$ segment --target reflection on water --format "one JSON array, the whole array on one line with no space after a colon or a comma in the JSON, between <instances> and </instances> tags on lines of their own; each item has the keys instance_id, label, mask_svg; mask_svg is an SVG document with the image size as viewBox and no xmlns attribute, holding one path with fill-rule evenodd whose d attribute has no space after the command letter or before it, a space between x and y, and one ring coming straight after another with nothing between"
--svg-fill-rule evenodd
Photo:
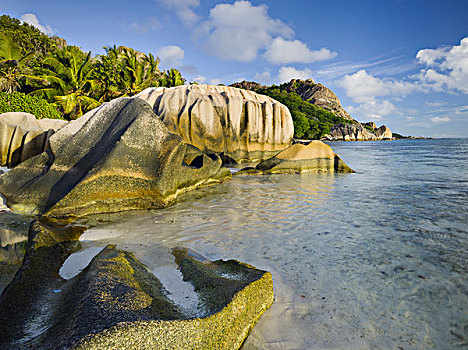
<instances>
[{"instance_id":1,"label":"reflection on water","mask_svg":"<svg viewBox=\"0 0 468 350\"><path fill-rule=\"evenodd\" d=\"M0 294L11 280L19 267L20 267L27 247L28 231L30 220L14 213L8 211L6 212L0 212Z\"/></svg>"},{"instance_id":2,"label":"reflection on water","mask_svg":"<svg viewBox=\"0 0 468 350\"><path fill-rule=\"evenodd\" d=\"M82 237L82 250L111 243L130 251L157 273L158 266L174 266L171 248L184 245L211 259L236 259L273 273L276 303L261 317L242 349L456 349L467 347L468 321L468 241L466 204L468 196L468 140L407 140L390 142L333 143L333 148L357 174L335 174L283 175L236 177L226 183L188 193L173 206L163 210L134 212L96 217L99 227L88 230Z\"/></svg>"}]
</instances>

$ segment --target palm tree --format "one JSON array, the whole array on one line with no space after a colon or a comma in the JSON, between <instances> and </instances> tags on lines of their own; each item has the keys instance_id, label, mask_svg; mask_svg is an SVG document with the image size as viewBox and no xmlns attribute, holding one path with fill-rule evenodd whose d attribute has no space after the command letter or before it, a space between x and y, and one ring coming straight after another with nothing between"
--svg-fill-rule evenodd
<instances>
[{"instance_id":1,"label":"palm tree","mask_svg":"<svg viewBox=\"0 0 468 350\"><path fill-rule=\"evenodd\" d=\"M100 55L93 71L93 78L96 84L93 94L98 101L101 102L108 101L112 99L123 95L122 89L120 88L121 84L121 78L120 74L122 70L122 65L119 59L119 53L115 44L113 47L107 46L102 48L106 51L106 55Z\"/></svg>"},{"instance_id":2,"label":"palm tree","mask_svg":"<svg viewBox=\"0 0 468 350\"><path fill-rule=\"evenodd\" d=\"M5 91L8 93L18 90L20 87L19 81L24 75L20 73L20 62L27 57L22 57L21 52L21 47L15 42L13 38L4 34L0 34L0 91Z\"/></svg>"},{"instance_id":3,"label":"palm tree","mask_svg":"<svg viewBox=\"0 0 468 350\"><path fill-rule=\"evenodd\" d=\"M139 53L134 50L123 47L122 52L119 56L122 65L121 80L122 88L125 96L131 96L142 91L144 89L152 85L156 86L161 75L159 68L159 59L154 57L151 53L147 55Z\"/></svg>"},{"instance_id":4,"label":"palm tree","mask_svg":"<svg viewBox=\"0 0 468 350\"><path fill-rule=\"evenodd\" d=\"M185 81L180 72L180 71L172 67L169 71L165 71L163 75L159 81L159 86L169 87L173 87L181 85L184 85Z\"/></svg>"},{"instance_id":5,"label":"palm tree","mask_svg":"<svg viewBox=\"0 0 468 350\"><path fill-rule=\"evenodd\" d=\"M100 105L100 103L90 96L97 83L91 77L93 70L90 60L92 52L88 52L83 58L83 53L75 47L65 47L57 52L57 57L48 56L43 62L46 67L46 73L42 77L47 83L46 87L30 92L34 95L41 95L49 100L53 100L62 108L66 118L71 119L76 119L88 111Z\"/></svg>"}]
</instances>

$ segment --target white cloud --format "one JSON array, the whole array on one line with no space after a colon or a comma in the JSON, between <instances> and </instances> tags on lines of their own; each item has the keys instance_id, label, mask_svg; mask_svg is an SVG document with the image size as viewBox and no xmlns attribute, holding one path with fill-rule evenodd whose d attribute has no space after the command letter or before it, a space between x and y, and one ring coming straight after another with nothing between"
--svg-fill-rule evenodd
<instances>
[{"instance_id":1,"label":"white cloud","mask_svg":"<svg viewBox=\"0 0 468 350\"><path fill-rule=\"evenodd\" d=\"M25 13L27 14L23 14L20 18L20 20L33 26L37 28L44 33L48 35L52 35L55 32L50 25L41 25L36 15L32 13Z\"/></svg>"},{"instance_id":2,"label":"white cloud","mask_svg":"<svg viewBox=\"0 0 468 350\"><path fill-rule=\"evenodd\" d=\"M411 116L407 116L405 119L409 121L414 121L415 119L415 117Z\"/></svg>"},{"instance_id":3,"label":"white cloud","mask_svg":"<svg viewBox=\"0 0 468 350\"><path fill-rule=\"evenodd\" d=\"M198 83L203 84L206 82L207 78L205 76L199 75L198 76L194 78L194 81Z\"/></svg>"},{"instance_id":4,"label":"white cloud","mask_svg":"<svg viewBox=\"0 0 468 350\"><path fill-rule=\"evenodd\" d=\"M196 36L200 41L205 50L209 53L221 59L230 60L237 60L243 62L248 62L257 58L259 50L263 50L270 44L273 36L279 35L286 38L291 38L294 34L293 30L280 20L271 18L268 14L268 6L264 5L254 6L248 1L237 1L232 4L219 4L211 9L208 20L202 23L196 32Z\"/></svg>"},{"instance_id":5,"label":"white cloud","mask_svg":"<svg viewBox=\"0 0 468 350\"><path fill-rule=\"evenodd\" d=\"M141 23L133 22L129 24L125 24L123 25L123 29L132 32L144 34L150 31L153 31L161 27L159 20L155 18L151 19L145 23L139 22Z\"/></svg>"},{"instance_id":6,"label":"white cloud","mask_svg":"<svg viewBox=\"0 0 468 350\"><path fill-rule=\"evenodd\" d=\"M161 60L161 64L165 67L170 67L179 66L184 57L184 50L178 46L170 45L168 46L161 47L157 53L157 55L160 59Z\"/></svg>"},{"instance_id":7,"label":"white cloud","mask_svg":"<svg viewBox=\"0 0 468 350\"><path fill-rule=\"evenodd\" d=\"M221 83L221 81L222 80L218 79L214 78L216 79L211 79L210 82L210 84L215 85L217 85Z\"/></svg>"},{"instance_id":8,"label":"white cloud","mask_svg":"<svg viewBox=\"0 0 468 350\"><path fill-rule=\"evenodd\" d=\"M381 120L386 116L393 113L396 109L394 105L390 101L386 100L380 101L368 101L363 103L356 107L352 106L347 107L348 112L352 115L361 120Z\"/></svg>"},{"instance_id":9,"label":"white cloud","mask_svg":"<svg viewBox=\"0 0 468 350\"><path fill-rule=\"evenodd\" d=\"M464 37L460 42L460 46L444 47L436 49L427 49L421 50L417 53L416 57L419 63L426 65L428 67L421 71L418 77L424 83L436 91L453 90L458 90L468 95L468 37Z\"/></svg>"},{"instance_id":10,"label":"white cloud","mask_svg":"<svg viewBox=\"0 0 468 350\"><path fill-rule=\"evenodd\" d=\"M429 101L425 102L425 104L431 107L440 107L446 105L447 103L443 101Z\"/></svg>"},{"instance_id":11,"label":"white cloud","mask_svg":"<svg viewBox=\"0 0 468 350\"><path fill-rule=\"evenodd\" d=\"M263 83L267 83L270 81L271 77L271 73L269 71L265 71L261 73L256 73L254 79L257 82Z\"/></svg>"},{"instance_id":12,"label":"white cloud","mask_svg":"<svg viewBox=\"0 0 468 350\"><path fill-rule=\"evenodd\" d=\"M374 101L376 97L390 96L405 96L414 91L419 90L419 91L423 90L418 83L381 79L368 74L365 70L361 70L351 75L347 75L338 82L340 86L345 89L347 96L352 98L356 102L362 103L365 102Z\"/></svg>"},{"instance_id":13,"label":"white cloud","mask_svg":"<svg viewBox=\"0 0 468 350\"><path fill-rule=\"evenodd\" d=\"M333 59L337 54L336 52L332 52L325 48L319 50L311 51L306 44L298 40L286 40L281 37L276 37L271 43L264 55L268 61L275 64L302 63L310 63L318 61Z\"/></svg>"},{"instance_id":14,"label":"white cloud","mask_svg":"<svg viewBox=\"0 0 468 350\"><path fill-rule=\"evenodd\" d=\"M449 122L450 120L450 118L446 116L447 117L433 117L429 119L432 121L432 122L437 124L442 123Z\"/></svg>"},{"instance_id":15,"label":"white cloud","mask_svg":"<svg viewBox=\"0 0 468 350\"><path fill-rule=\"evenodd\" d=\"M285 67L281 67L278 74L278 78L281 83L290 81L292 79L310 79L312 76L312 72L310 69L306 68L302 70L299 70L293 67L289 66Z\"/></svg>"},{"instance_id":16,"label":"white cloud","mask_svg":"<svg viewBox=\"0 0 468 350\"><path fill-rule=\"evenodd\" d=\"M165 5L174 11L177 15L186 25L190 26L194 24L199 20L199 16L194 9L200 5L200 0L157 0L161 3Z\"/></svg>"}]
</instances>

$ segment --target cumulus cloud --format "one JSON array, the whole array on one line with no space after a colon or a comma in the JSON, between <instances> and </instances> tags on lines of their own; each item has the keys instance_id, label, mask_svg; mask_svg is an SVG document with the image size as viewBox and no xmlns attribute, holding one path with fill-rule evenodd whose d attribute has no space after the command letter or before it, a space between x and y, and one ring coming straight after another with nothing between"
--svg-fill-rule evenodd
<instances>
[{"instance_id":1,"label":"cumulus cloud","mask_svg":"<svg viewBox=\"0 0 468 350\"><path fill-rule=\"evenodd\" d=\"M157 55L160 59L161 60L161 64L165 67L170 67L179 66L184 57L184 50L178 46L172 45L167 46L161 47L157 53Z\"/></svg>"},{"instance_id":2,"label":"cumulus cloud","mask_svg":"<svg viewBox=\"0 0 468 350\"><path fill-rule=\"evenodd\" d=\"M218 79L214 78L216 79L211 79L210 82L210 84L215 85L217 85L221 83L221 81L222 80Z\"/></svg>"},{"instance_id":3,"label":"cumulus cloud","mask_svg":"<svg viewBox=\"0 0 468 350\"><path fill-rule=\"evenodd\" d=\"M243 62L248 62L257 58L259 50L267 48L274 36L281 36L285 38L291 38L294 34L293 30L281 21L270 17L268 13L268 6L264 5L254 6L248 1L237 1L232 4L219 4L210 10L209 18L201 24L196 33L196 36L206 51L211 54L221 59L237 60Z\"/></svg>"},{"instance_id":4,"label":"cumulus cloud","mask_svg":"<svg viewBox=\"0 0 468 350\"><path fill-rule=\"evenodd\" d=\"M279 69L278 78L281 83L290 81L292 79L308 79L312 77L312 72L310 69L306 68L302 70L299 70L295 68L290 66L285 66L287 67L282 67Z\"/></svg>"},{"instance_id":5,"label":"cumulus cloud","mask_svg":"<svg viewBox=\"0 0 468 350\"><path fill-rule=\"evenodd\" d=\"M176 13L176 14L186 25L190 26L194 24L199 21L199 16L194 9L200 5L200 0L156 0L165 5Z\"/></svg>"},{"instance_id":6,"label":"cumulus cloud","mask_svg":"<svg viewBox=\"0 0 468 350\"><path fill-rule=\"evenodd\" d=\"M359 119L364 120L381 120L386 116L391 114L397 109L390 101L386 100L380 101L368 101L363 103L356 107L352 106L347 107L348 112Z\"/></svg>"},{"instance_id":7,"label":"cumulus cloud","mask_svg":"<svg viewBox=\"0 0 468 350\"><path fill-rule=\"evenodd\" d=\"M156 30L157 29L161 27L160 22L155 18L151 19L145 23L141 22L137 23L138 22L131 22L133 23L123 25L124 30L131 31L131 32L144 34L150 31Z\"/></svg>"},{"instance_id":8,"label":"cumulus cloud","mask_svg":"<svg viewBox=\"0 0 468 350\"><path fill-rule=\"evenodd\" d=\"M356 102L361 103L373 101L378 97L389 96L405 96L412 92L419 90L419 91L423 90L419 84L412 82L398 81L386 79L381 79L368 74L365 70L361 70L351 75L347 75L340 80L338 84L345 89L347 96L351 97Z\"/></svg>"},{"instance_id":9,"label":"cumulus cloud","mask_svg":"<svg viewBox=\"0 0 468 350\"><path fill-rule=\"evenodd\" d=\"M458 90L468 95L468 36L460 40L460 45L439 48L437 49L424 49L419 51L416 56L418 62L428 67L420 71L419 79L436 91L453 90Z\"/></svg>"},{"instance_id":10,"label":"cumulus cloud","mask_svg":"<svg viewBox=\"0 0 468 350\"><path fill-rule=\"evenodd\" d=\"M276 37L271 43L264 55L268 61L275 64L302 63L309 63L331 59L337 56L337 53L324 48L312 51L308 48L306 44L298 40L286 40L281 37Z\"/></svg>"},{"instance_id":11,"label":"cumulus cloud","mask_svg":"<svg viewBox=\"0 0 468 350\"><path fill-rule=\"evenodd\" d=\"M271 73L269 71L265 71L261 73L256 73L254 79L257 82L263 83L267 83L270 81L271 77Z\"/></svg>"},{"instance_id":12,"label":"cumulus cloud","mask_svg":"<svg viewBox=\"0 0 468 350\"><path fill-rule=\"evenodd\" d=\"M194 81L198 83L203 84L206 82L207 78L205 76L199 75L198 76L194 78Z\"/></svg>"},{"instance_id":13,"label":"cumulus cloud","mask_svg":"<svg viewBox=\"0 0 468 350\"><path fill-rule=\"evenodd\" d=\"M37 28L44 33L48 35L52 35L55 32L50 25L41 25L36 15L32 13L25 13L27 14L23 14L20 18L21 21L29 24Z\"/></svg>"},{"instance_id":14,"label":"cumulus cloud","mask_svg":"<svg viewBox=\"0 0 468 350\"><path fill-rule=\"evenodd\" d=\"M432 121L432 122L437 124L442 123L449 122L450 120L450 118L446 116L444 117L433 117L429 119Z\"/></svg>"}]
</instances>

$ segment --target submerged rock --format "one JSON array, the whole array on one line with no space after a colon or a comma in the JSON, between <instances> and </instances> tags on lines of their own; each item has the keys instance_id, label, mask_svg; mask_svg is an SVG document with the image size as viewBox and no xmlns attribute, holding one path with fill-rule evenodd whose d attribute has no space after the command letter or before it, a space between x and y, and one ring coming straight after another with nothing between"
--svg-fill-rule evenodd
<instances>
[{"instance_id":1,"label":"submerged rock","mask_svg":"<svg viewBox=\"0 0 468 350\"><path fill-rule=\"evenodd\" d=\"M266 159L276 154L290 145L293 137L293 122L288 108L272 98L249 91L231 87L207 85L191 85L171 88L148 88L136 96L148 101L170 131L179 135L188 143L207 153L214 153L219 154L228 162L235 162L252 161Z\"/></svg>"},{"instance_id":2,"label":"submerged rock","mask_svg":"<svg viewBox=\"0 0 468 350\"><path fill-rule=\"evenodd\" d=\"M327 172L355 172L345 164L337 154L335 154L330 146L320 141L312 141L307 145L297 143L291 146L274 157L259 163L255 168L247 168L239 171L234 175L250 175L273 174L287 174L304 173Z\"/></svg>"},{"instance_id":3,"label":"submerged rock","mask_svg":"<svg viewBox=\"0 0 468 350\"><path fill-rule=\"evenodd\" d=\"M184 162L187 146L178 135L172 134L153 112L149 104L139 98L120 98L105 104L89 112L82 117L72 122L50 137L50 148L38 155L25 161L7 173L0 176L0 191L7 199L8 206L17 211L58 217L71 216L82 216L94 213L165 207L174 201L178 193L206 184L219 182L230 177L229 171L221 167L221 160L215 156L199 155L196 166Z\"/></svg>"},{"instance_id":4,"label":"submerged rock","mask_svg":"<svg viewBox=\"0 0 468 350\"><path fill-rule=\"evenodd\" d=\"M28 113L18 112L9 112L0 114L0 138L1 166L13 167L29 158L41 153L49 147L49 138L53 134L67 123L66 121L50 119L41 119L37 120L34 115Z\"/></svg>"},{"instance_id":5,"label":"submerged rock","mask_svg":"<svg viewBox=\"0 0 468 350\"><path fill-rule=\"evenodd\" d=\"M273 287L271 274L236 261L209 261L186 249L174 249L175 260L186 282L191 283L199 297L203 312L195 317L187 317L185 310L168 297L168 292L156 277L130 253L108 246L100 252L82 272L67 281L59 277L59 269L77 246L77 240L84 228L70 226L56 227L37 221L31 225L29 236L30 244L22 267L0 298L0 326L4 335L0 339L0 348L34 349L110 349L114 348L137 349L147 348L164 349L238 349L241 345L260 316L273 302Z\"/></svg>"}]
</instances>

